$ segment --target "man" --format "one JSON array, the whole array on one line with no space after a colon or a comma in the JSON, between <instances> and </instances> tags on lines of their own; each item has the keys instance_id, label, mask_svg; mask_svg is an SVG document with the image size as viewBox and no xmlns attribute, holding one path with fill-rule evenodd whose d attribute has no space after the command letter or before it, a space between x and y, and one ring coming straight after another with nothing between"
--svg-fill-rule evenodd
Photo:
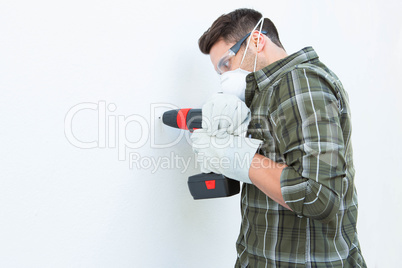
<instances>
[{"instance_id":1,"label":"man","mask_svg":"<svg viewBox=\"0 0 402 268\"><path fill-rule=\"evenodd\" d=\"M273 23L258 12L250 9L238 9L217 19L199 40L200 50L205 54L209 54L215 69L221 76L223 94L218 94L203 106L203 112L203 129L196 130L192 136L193 148L202 164L202 172L215 172L243 182L241 201L242 225L236 245L238 254L235 267L366 267L360 248L356 229L357 211L357 196L354 184L354 171L352 155L350 110L348 96L337 76L321 62L313 48L308 47L288 56L281 43L276 28ZM243 99L250 110L246 112L239 99ZM248 126L247 137L241 134L244 125ZM235 114L239 114L239 120L222 120L222 118L236 118ZM213 158L226 159L217 165ZM243 162L238 164L239 156Z\"/></svg>"}]
</instances>

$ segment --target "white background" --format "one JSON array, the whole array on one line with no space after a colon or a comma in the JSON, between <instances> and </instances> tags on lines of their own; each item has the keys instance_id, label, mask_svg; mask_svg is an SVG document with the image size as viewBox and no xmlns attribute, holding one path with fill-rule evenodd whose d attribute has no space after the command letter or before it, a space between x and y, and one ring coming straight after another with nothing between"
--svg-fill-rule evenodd
<instances>
[{"instance_id":1,"label":"white background","mask_svg":"<svg viewBox=\"0 0 402 268\"><path fill-rule=\"evenodd\" d=\"M362 250L369 267L397 267L401 248L401 167L402 107L401 102L402 26L400 1L249 1L128 1L9 1L0 3L0 144L0 267L232 267L236 258L235 245L240 223L239 196L223 199L194 201L187 190L187 177L200 172L195 168L191 148L184 136L176 145L165 148L153 148L151 137L160 144L175 140L183 132L163 126L155 117L168 108L154 107L163 103L183 108L192 107L199 108L220 85L208 57L199 52L197 40L219 15L240 7L256 8L277 25L283 43L289 54L312 44L324 63L337 73L349 94L352 109L354 158L360 205L358 227ZM76 138L82 141L100 141L97 148L83 149L74 146L65 135L65 119L72 107L84 103L92 103L98 110L85 109L76 114L70 125ZM181 166L157 169L145 168L150 159L165 159L173 156L191 160L192 166L186 170ZM125 152L141 155L142 165L130 167L128 156L125 161L118 157ZM141 148L115 149L112 142L114 135L119 143L126 138ZM134 119L120 132L111 126L120 119ZM112 109L99 114L103 103Z\"/></svg>"}]
</instances>

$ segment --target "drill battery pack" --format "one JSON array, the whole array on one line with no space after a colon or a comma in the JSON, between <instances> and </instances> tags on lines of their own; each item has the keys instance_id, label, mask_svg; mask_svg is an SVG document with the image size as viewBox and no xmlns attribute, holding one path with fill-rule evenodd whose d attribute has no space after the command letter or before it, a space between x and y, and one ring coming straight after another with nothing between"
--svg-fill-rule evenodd
<instances>
[{"instance_id":1,"label":"drill battery pack","mask_svg":"<svg viewBox=\"0 0 402 268\"><path fill-rule=\"evenodd\" d=\"M188 178L188 186L191 194L195 200L200 199L204 199L224 197L232 196L238 194L240 191L240 182L235 180L230 179L220 174L210 173L200 173L202 174L193 175Z\"/></svg>"}]
</instances>

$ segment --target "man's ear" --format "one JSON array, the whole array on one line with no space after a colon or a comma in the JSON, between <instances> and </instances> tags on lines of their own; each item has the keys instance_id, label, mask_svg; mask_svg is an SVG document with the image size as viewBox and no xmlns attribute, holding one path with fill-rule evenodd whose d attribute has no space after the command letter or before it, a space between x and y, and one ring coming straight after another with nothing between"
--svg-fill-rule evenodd
<instances>
[{"instance_id":1,"label":"man's ear","mask_svg":"<svg viewBox=\"0 0 402 268\"><path fill-rule=\"evenodd\" d=\"M256 31L253 32L251 37L252 39L251 41L253 46L254 45L257 49L257 53L261 52L264 48L266 44L265 35L260 32L256 30ZM258 47L257 45L258 43Z\"/></svg>"}]
</instances>

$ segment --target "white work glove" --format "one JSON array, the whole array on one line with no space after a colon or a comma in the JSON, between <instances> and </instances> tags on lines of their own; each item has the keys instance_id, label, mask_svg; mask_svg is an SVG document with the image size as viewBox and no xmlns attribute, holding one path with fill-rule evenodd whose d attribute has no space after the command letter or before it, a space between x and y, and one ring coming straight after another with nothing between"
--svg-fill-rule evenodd
<instances>
[{"instance_id":1,"label":"white work glove","mask_svg":"<svg viewBox=\"0 0 402 268\"><path fill-rule=\"evenodd\" d=\"M251 114L249 108L238 97L228 94L216 94L202 106L202 129L195 130L191 137L193 144L193 150L197 156L197 161L201 167L201 172L207 173L211 172L224 175L229 178L248 183L252 183L248 175L252 160L262 141L244 137L251 119Z\"/></svg>"},{"instance_id":2,"label":"white work glove","mask_svg":"<svg viewBox=\"0 0 402 268\"><path fill-rule=\"evenodd\" d=\"M193 145L193 150L197 155L197 161L201 166L201 172L207 173L211 172L224 175L229 178L247 183L252 184L248 174L251 162L258 148L262 142L257 139L247 138L243 136L238 136L227 134L221 137L217 136L211 136L208 131L202 129L198 129L193 132L191 138Z\"/></svg>"},{"instance_id":3,"label":"white work glove","mask_svg":"<svg viewBox=\"0 0 402 268\"><path fill-rule=\"evenodd\" d=\"M235 95L219 93L212 96L202 107L202 128L212 136L224 137L226 134L240 135L244 136L251 118L251 114L249 109L243 101L242 101Z\"/></svg>"}]
</instances>

